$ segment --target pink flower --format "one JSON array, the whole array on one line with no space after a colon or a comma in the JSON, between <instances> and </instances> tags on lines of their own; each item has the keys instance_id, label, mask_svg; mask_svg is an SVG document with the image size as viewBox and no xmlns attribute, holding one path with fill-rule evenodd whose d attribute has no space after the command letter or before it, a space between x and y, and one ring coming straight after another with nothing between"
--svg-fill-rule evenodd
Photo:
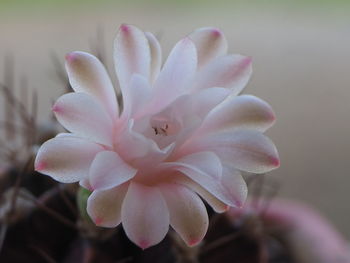
<instances>
[{"instance_id":1,"label":"pink flower","mask_svg":"<svg viewBox=\"0 0 350 263\"><path fill-rule=\"evenodd\" d=\"M278 154L273 143L261 133L272 126L275 118L271 107L265 102L251 95L239 95L251 76L251 58L238 55L226 55L227 43L222 33L216 28L200 28L177 43L162 68L161 50L159 43L151 33L145 33L132 25L122 25L116 38L114 48L115 67L123 97L123 111L119 113L115 92L105 69L98 59L84 52L73 52L66 56L66 67L70 82L75 92L63 95L52 108L58 120L70 133L60 134L42 145L37 155L35 166L37 170L63 183L78 183L93 192L88 199L87 212L98 226L115 227L121 223L128 237L140 247L145 248L157 244L165 237L170 224L189 246L195 245L203 239L208 227L208 215L200 196L210 204L216 212L225 212L229 206L240 207L247 197L247 188L240 172L265 173L279 166Z\"/></svg>"}]
</instances>

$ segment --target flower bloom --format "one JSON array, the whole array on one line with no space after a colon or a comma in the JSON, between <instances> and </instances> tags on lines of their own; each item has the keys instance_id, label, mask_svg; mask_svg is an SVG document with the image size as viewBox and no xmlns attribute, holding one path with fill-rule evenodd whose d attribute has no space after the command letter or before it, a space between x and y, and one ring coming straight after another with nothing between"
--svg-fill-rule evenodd
<instances>
[{"instance_id":1,"label":"flower bloom","mask_svg":"<svg viewBox=\"0 0 350 263\"><path fill-rule=\"evenodd\" d=\"M161 49L157 39L150 33L146 33L131 25L122 25L115 40L114 51L115 68L123 98L123 109L120 113L115 91L103 65L96 57L84 52L74 52L66 55L66 67L71 85L75 92L62 95L52 108L58 120L70 133L64 133L44 143L39 150L35 163L35 169L63 183L79 182L82 186L92 191L87 204L87 212L97 226L115 227L121 223L128 237L142 249L157 244L165 237L170 225L189 246L195 245L203 239L208 227L208 216L202 198L217 212L224 212L230 207L240 207L247 197L247 187L239 172L265 173L279 166L278 154L273 143L262 133L273 124L275 117L271 107L259 98L249 95L238 96L251 76L251 58L239 55L227 55L227 40L217 28L200 28L177 43L162 67Z\"/></svg>"}]
</instances>

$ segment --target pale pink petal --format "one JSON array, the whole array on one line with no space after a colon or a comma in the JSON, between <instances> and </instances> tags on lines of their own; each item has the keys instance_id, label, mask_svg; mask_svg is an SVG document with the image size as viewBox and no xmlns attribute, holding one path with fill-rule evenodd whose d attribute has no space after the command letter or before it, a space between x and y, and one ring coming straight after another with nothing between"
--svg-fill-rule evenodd
<instances>
[{"instance_id":1,"label":"pale pink petal","mask_svg":"<svg viewBox=\"0 0 350 263\"><path fill-rule=\"evenodd\" d=\"M202 89L214 87L219 87L228 88L232 91L232 95L236 95L240 93L246 85L251 75L252 71L251 62L251 58L239 55L227 55L215 59L210 63L202 68L198 73L196 77L195 89Z\"/></svg>"},{"instance_id":2,"label":"pale pink petal","mask_svg":"<svg viewBox=\"0 0 350 263\"><path fill-rule=\"evenodd\" d=\"M75 137L76 139L76 137L80 138L81 137L75 134L64 132L65 133L61 132L63 133L59 133L54 137L58 138L56 137Z\"/></svg>"},{"instance_id":3,"label":"pale pink petal","mask_svg":"<svg viewBox=\"0 0 350 263\"><path fill-rule=\"evenodd\" d=\"M230 93L230 91L224 88L212 88L208 89L202 90L194 94L187 94L179 97L159 113L152 116L149 122L153 128L143 132L147 137L154 140L158 145L161 148L165 147L174 142L177 144L174 150L190 137L193 132L201 125L202 121L211 109L224 100ZM163 127L165 124L167 128L167 136L163 136L158 134L154 131L154 127Z\"/></svg>"},{"instance_id":4,"label":"pale pink petal","mask_svg":"<svg viewBox=\"0 0 350 263\"><path fill-rule=\"evenodd\" d=\"M85 93L69 93L62 96L57 100L52 109L60 123L68 130L79 136L86 138L105 145L111 146L113 142L112 140L113 124L111 118L100 103L91 96Z\"/></svg>"},{"instance_id":5,"label":"pale pink petal","mask_svg":"<svg viewBox=\"0 0 350 263\"><path fill-rule=\"evenodd\" d=\"M119 185L129 180L134 177L137 172L137 170L130 166L123 160L120 157L116 152L112 151L104 151L97 154L93 162L92 162L89 174L90 182L92 189L96 190L105 190Z\"/></svg>"},{"instance_id":6,"label":"pale pink petal","mask_svg":"<svg viewBox=\"0 0 350 263\"><path fill-rule=\"evenodd\" d=\"M123 95L124 107L121 119L125 118L127 119L132 118L137 118L141 115L145 113L143 110L143 106L150 100L151 96L151 86L146 78L138 74L134 74L131 78L130 84L128 89L124 90Z\"/></svg>"},{"instance_id":7,"label":"pale pink petal","mask_svg":"<svg viewBox=\"0 0 350 263\"><path fill-rule=\"evenodd\" d=\"M237 169L253 173L265 173L279 167L279 156L276 147L270 139L257 131L251 130L237 130L233 132L226 132L216 133L190 140L181 148L182 154L186 153L202 151L212 151L216 153L223 162L231 163Z\"/></svg>"},{"instance_id":8,"label":"pale pink petal","mask_svg":"<svg viewBox=\"0 0 350 263\"><path fill-rule=\"evenodd\" d=\"M182 173L198 184L209 192L221 201L230 206L241 206L241 200L237 199L237 195L233 189L227 189L225 185L222 184L222 167L220 159L213 153L209 152L198 152L193 154L188 155L180 159L175 162L164 163L160 164L159 169L165 169L176 170ZM179 183L187 185L191 188L193 187L190 181L186 180L186 178L179 176L175 177L171 179Z\"/></svg>"},{"instance_id":9,"label":"pale pink petal","mask_svg":"<svg viewBox=\"0 0 350 263\"><path fill-rule=\"evenodd\" d=\"M84 52L76 52L69 53L66 57L66 68L71 86L77 92L84 92L89 94L93 96L98 100L106 107L107 111L112 118L117 118L118 114L118 107L115 92L113 86L106 70L102 63L98 59L92 55Z\"/></svg>"},{"instance_id":10,"label":"pale pink petal","mask_svg":"<svg viewBox=\"0 0 350 263\"><path fill-rule=\"evenodd\" d=\"M134 182L133 181L130 185L122 206L122 221L123 227L129 239L143 249L144 249L157 244L164 239L169 227L169 212L165 201L161 193L158 188L139 184Z\"/></svg>"},{"instance_id":11,"label":"pale pink petal","mask_svg":"<svg viewBox=\"0 0 350 263\"><path fill-rule=\"evenodd\" d=\"M155 83L154 89L155 95L154 99L151 104L153 106L152 110L157 111L170 103L183 94L188 93L194 79L197 65L197 58L196 49L193 43L189 38L185 38L177 43L172 50L161 71Z\"/></svg>"},{"instance_id":12,"label":"pale pink petal","mask_svg":"<svg viewBox=\"0 0 350 263\"><path fill-rule=\"evenodd\" d=\"M83 179L79 181L79 185L84 188L90 191L93 191L93 189L90 183L89 177L87 177L83 178Z\"/></svg>"},{"instance_id":13,"label":"pale pink petal","mask_svg":"<svg viewBox=\"0 0 350 263\"><path fill-rule=\"evenodd\" d=\"M233 196L236 201L236 206L241 207L242 207L245 202L247 198L248 190L247 185L239 171L230 165L223 164L223 172L221 180L221 184L223 185L227 192L228 192Z\"/></svg>"},{"instance_id":14,"label":"pale pink petal","mask_svg":"<svg viewBox=\"0 0 350 263\"><path fill-rule=\"evenodd\" d=\"M191 38L195 45L197 49L198 57L198 67L202 67L211 61L215 58L226 54L227 50L227 43L226 39L223 34L219 29L210 27L206 27L204 28L200 28L196 30L189 35L189 38Z\"/></svg>"},{"instance_id":15,"label":"pale pink petal","mask_svg":"<svg viewBox=\"0 0 350 263\"><path fill-rule=\"evenodd\" d=\"M157 39L153 34L149 32L145 32L146 37L148 41L150 47L151 59L151 81L154 82L158 75L160 71L162 60L161 47Z\"/></svg>"},{"instance_id":16,"label":"pale pink petal","mask_svg":"<svg viewBox=\"0 0 350 263\"><path fill-rule=\"evenodd\" d=\"M205 119L197 134L214 132L227 130L231 130L236 128L253 129L260 131L265 131L272 126L275 120L275 115L270 105L264 101L252 95L242 95L237 97L231 96L224 101L212 110Z\"/></svg>"},{"instance_id":17,"label":"pale pink petal","mask_svg":"<svg viewBox=\"0 0 350 263\"><path fill-rule=\"evenodd\" d=\"M202 90L194 94L191 94L192 100L191 102L193 111L199 116L203 119L212 109L223 101L230 95L230 91L228 89L216 87L212 87L214 88L210 88ZM187 112L187 114L191 113L192 112Z\"/></svg>"},{"instance_id":18,"label":"pale pink petal","mask_svg":"<svg viewBox=\"0 0 350 263\"><path fill-rule=\"evenodd\" d=\"M220 213L226 212L229 208L229 206L225 203L221 201L216 197L204 188L197 183L190 179L190 178L182 176L177 176L177 178L173 181L182 184L190 188L198 194L212 207L215 212Z\"/></svg>"},{"instance_id":19,"label":"pale pink petal","mask_svg":"<svg viewBox=\"0 0 350 263\"><path fill-rule=\"evenodd\" d=\"M120 28L114 43L114 61L116 69L116 73L119 80L120 85L122 92L129 87L129 83L133 74L138 74L144 76L148 81L150 77L151 57L149 44L144 32L143 32L135 26L122 24Z\"/></svg>"},{"instance_id":20,"label":"pale pink petal","mask_svg":"<svg viewBox=\"0 0 350 263\"><path fill-rule=\"evenodd\" d=\"M177 147L191 134L198 128L201 123L201 120L193 106L194 106L195 102L195 97L188 94L179 97L162 111L152 116L149 122L152 127L145 135L149 138L155 141L160 148L163 148L174 142L175 142ZM166 136L159 134L155 130L159 131L166 126Z\"/></svg>"},{"instance_id":21,"label":"pale pink petal","mask_svg":"<svg viewBox=\"0 0 350 263\"><path fill-rule=\"evenodd\" d=\"M136 159L141 158L148 154L151 148L156 147L155 142L147 138L141 134L137 132L133 131L134 120L130 119L124 131L122 131L117 139L116 146L117 151L121 154L121 157L131 163Z\"/></svg>"},{"instance_id":22,"label":"pale pink petal","mask_svg":"<svg viewBox=\"0 0 350 263\"><path fill-rule=\"evenodd\" d=\"M87 212L91 218L94 223L98 226L107 227L114 227L118 226L121 222L121 209L124 198L128 188L128 184L124 184L107 190L95 190L89 197L87 203Z\"/></svg>"},{"instance_id":23,"label":"pale pink petal","mask_svg":"<svg viewBox=\"0 0 350 263\"><path fill-rule=\"evenodd\" d=\"M202 119L209 113L212 109L223 101L230 95L230 91L224 88L208 88L192 94L181 95L160 112L153 117L156 118L167 119L171 121L176 119L182 126L186 126L190 124L188 121L192 122L191 117L194 115Z\"/></svg>"},{"instance_id":24,"label":"pale pink petal","mask_svg":"<svg viewBox=\"0 0 350 263\"><path fill-rule=\"evenodd\" d=\"M71 183L79 181L87 177L91 163L97 153L103 150L103 147L97 144L87 140L75 137L64 136L62 137L57 137L47 141L41 146L37 154L35 162L35 170L47 175L60 182L67 183Z\"/></svg>"},{"instance_id":25,"label":"pale pink petal","mask_svg":"<svg viewBox=\"0 0 350 263\"><path fill-rule=\"evenodd\" d=\"M160 162L166 158L171 152L174 146L172 143L163 149L159 148L155 141L146 137L142 134L133 130L134 121L135 120L131 119L128 124L127 128L119 135L119 139L116 143L116 147L121 157L129 163L136 167L141 169L143 166L150 167L154 164Z\"/></svg>"},{"instance_id":26,"label":"pale pink petal","mask_svg":"<svg viewBox=\"0 0 350 263\"><path fill-rule=\"evenodd\" d=\"M170 224L174 229L190 247L198 244L202 240L206 233L208 228L209 221L207 212L205 206L202 201L197 194L185 187L175 184L162 184L160 187L170 213Z\"/></svg>"}]
</instances>

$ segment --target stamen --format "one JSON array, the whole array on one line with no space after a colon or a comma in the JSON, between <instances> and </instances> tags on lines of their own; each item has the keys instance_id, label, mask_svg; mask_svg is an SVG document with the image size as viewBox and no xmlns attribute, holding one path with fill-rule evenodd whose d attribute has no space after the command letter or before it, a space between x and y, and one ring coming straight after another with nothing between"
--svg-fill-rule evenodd
<instances>
[{"instance_id":1,"label":"stamen","mask_svg":"<svg viewBox=\"0 0 350 263\"><path fill-rule=\"evenodd\" d=\"M169 126L167 123L161 127L152 127L155 133L155 135L160 135L167 136L168 134L168 130Z\"/></svg>"}]
</instances>

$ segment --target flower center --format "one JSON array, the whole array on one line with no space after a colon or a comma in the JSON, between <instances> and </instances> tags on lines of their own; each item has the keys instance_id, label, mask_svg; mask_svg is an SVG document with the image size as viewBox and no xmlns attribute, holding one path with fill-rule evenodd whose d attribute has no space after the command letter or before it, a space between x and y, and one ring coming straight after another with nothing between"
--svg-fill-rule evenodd
<instances>
[{"instance_id":1,"label":"flower center","mask_svg":"<svg viewBox=\"0 0 350 263\"><path fill-rule=\"evenodd\" d=\"M158 136L168 136L177 134L181 129L181 125L174 119L168 117L170 116L155 116L151 119L150 124L151 128L153 129L154 135Z\"/></svg>"},{"instance_id":2,"label":"flower center","mask_svg":"<svg viewBox=\"0 0 350 263\"><path fill-rule=\"evenodd\" d=\"M156 126L152 126L153 129L155 133L155 135L160 135L167 136L168 134L169 125L167 123L163 124L163 125L159 127Z\"/></svg>"}]
</instances>

